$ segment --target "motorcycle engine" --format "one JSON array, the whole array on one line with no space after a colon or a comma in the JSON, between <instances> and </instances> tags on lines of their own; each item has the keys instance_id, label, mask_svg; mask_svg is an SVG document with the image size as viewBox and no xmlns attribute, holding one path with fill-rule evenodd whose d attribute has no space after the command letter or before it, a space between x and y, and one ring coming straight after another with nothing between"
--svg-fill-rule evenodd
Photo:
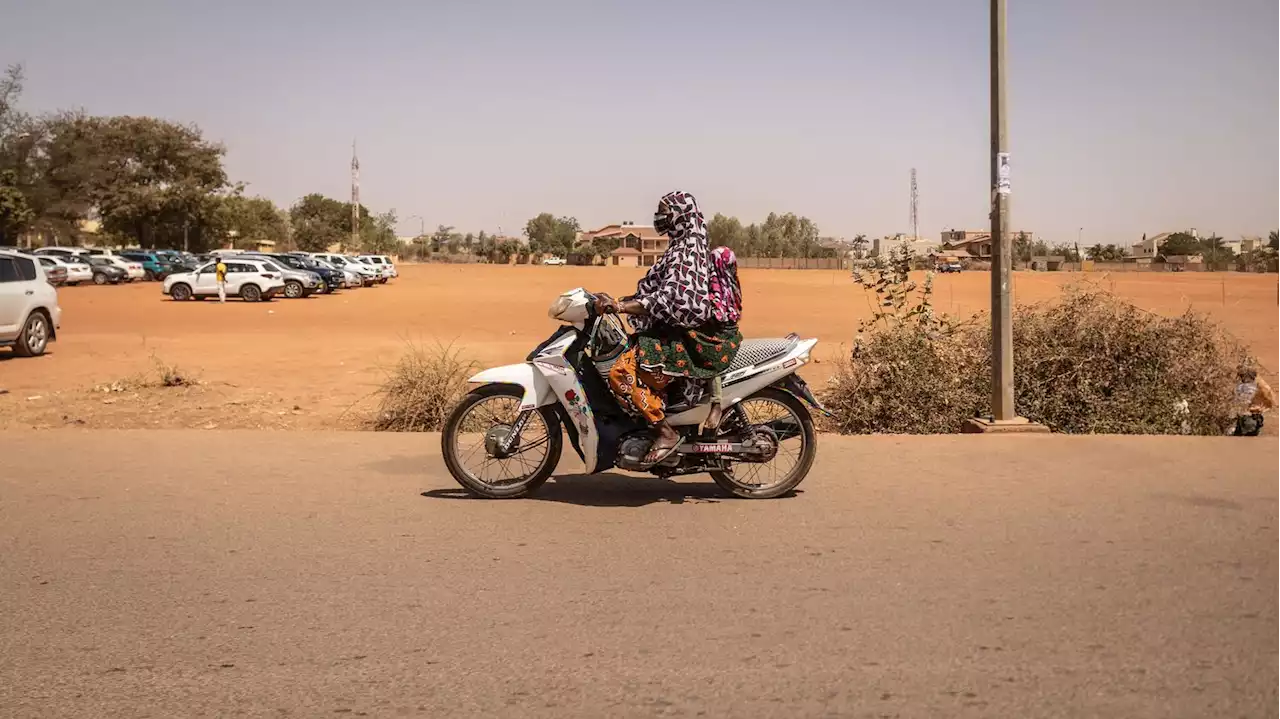
<instances>
[{"instance_id":1,"label":"motorcycle engine","mask_svg":"<svg viewBox=\"0 0 1280 719\"><path fill-rule=\"evenodd\" d=\"M624 435L619 442L619 447L616 464L621 469L633 471L642 471L646 469L643 460L653 442L651 435L648 431L639 431ZM675 458L674 454L668 461Z\"/></svg>"}]
</instances>

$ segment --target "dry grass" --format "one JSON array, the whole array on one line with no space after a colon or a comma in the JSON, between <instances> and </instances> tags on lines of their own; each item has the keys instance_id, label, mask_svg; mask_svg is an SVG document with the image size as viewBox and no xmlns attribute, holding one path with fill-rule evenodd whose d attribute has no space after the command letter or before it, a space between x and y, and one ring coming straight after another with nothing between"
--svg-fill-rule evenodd
<instances>
[{"instance_id":1,"label":"dry grass","mask_svg":"<svg viewBox=\"0 0 1280 719\"><path fill-rule=\"evenodd\" d=\"M1231 404L1237 366L1251 360L1242 345L1206 316L1190 311L1173 318L1149 313L1102 290L1067 288L1060 301L1017 308L1014 318L1016 409L1020 414L1064 433L1170 434L1222 434L1234 420ZM853 353L838 364L824 398L836 417L831 428L843 433L946 433L959 431L965 419L989 413L990 363L990 324L985 314L961 325L932 315L926 286L919 305L902 308L863 328Z\"/></svg>"},{"instance_id":2,"label":"dry grass","mask_svg":"<svg viewBox=\"0 0 1280 719\"><path fill-rule=\"evenodd\" d=\"M379 392L379 405L370 423L373 430L413 432L438 431L452 409L468 390L467 379L476 371L477 363L463 357L462 351L451 344L446 345L438 343L431 347L410 344L395 366L388 371Z\"/></svg>"}]
</instances>

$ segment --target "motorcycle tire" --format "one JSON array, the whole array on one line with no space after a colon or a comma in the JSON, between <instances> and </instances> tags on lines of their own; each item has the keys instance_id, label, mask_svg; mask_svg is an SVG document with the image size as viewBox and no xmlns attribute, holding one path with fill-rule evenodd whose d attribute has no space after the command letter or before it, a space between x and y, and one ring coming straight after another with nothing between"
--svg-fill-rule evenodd
<instances>
[{"instance_id":1,"label":"motorcycle tire","mask_svg":"<svg viewBox=\"0 0 1280 719\"><path fill-rule=\"evenodd\" d=\"M761 489L754 489L735 481L731 473L713 471L709 474L719 487L733 496L746 499L771 499L786 495L794 490L807 476L816 458L817 444L817 435L811 415L803 401L790 393L774 387L768 387L741 401L745 403L757 398L770 400L784 406L799 420L803 447L795 466L782 481Z\"/></svg>"},{"instance_id":2,"label":"motorcycle tire","mask_svg":"<svg viewBox=\"0 0 1280 719\"><path fill-rule=\"evenodd\" d=\"M560 460L563 448L563 435L560 421L553 407L544 407L537 410L546 427L548 438L548 450L546 456L531 474L509 485L493 485L473 476L463 468L461 460L457 455L457 440L460 424L471 408L480 403L495 397L511 397L518 403L524 396L524 389L516 385L493 384L483 386L471 392L463 398L446 419L441 436L441 445L444 462L452 477L467 491L478 497L493 499L503 499L520 497L536 490L552 475Z\"/></svg>"}]
</instances>

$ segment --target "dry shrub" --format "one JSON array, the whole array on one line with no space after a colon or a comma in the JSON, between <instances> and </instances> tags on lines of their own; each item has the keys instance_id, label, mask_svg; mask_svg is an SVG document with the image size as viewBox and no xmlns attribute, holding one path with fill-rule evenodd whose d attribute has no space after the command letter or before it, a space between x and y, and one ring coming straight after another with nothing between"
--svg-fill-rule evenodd
<instances>
[{"instance_id":1,"label":"dry shrub","mask_svg":"<svg viewBox=\"0 0 1280 719\"><path fill-rule=\"evenodd\" d=\"M920 323L906 323L863 333L850 357L837 362L836 371L824 395L824 403L835 416L831 429L847 434L891 433L908 434L933 434L959 431L961 424L988 406L987 378L988 354L974 326L956 326L946 333L931 331Z\"/></svg>"},{"instance_id":2,"label":"dry shrub","mask_svg":"<svg viewBox=\"0 0 1280 719\"><path fill-rule=\"evenodd\" d=\"M1016 406L1019 413L1060 432L1138 434L1221 434L1234 420L1232 401L1238 366L1251 360L1243 346L1207 317L1190 310L1178 317L1159 316L1136 307L1099 288L1067 288L1060 301L1021 308L1014 315Z\"/></svg>"},{"instance_id":3,"label":"dry shrub","mask_svg":"<svg viewBox=\"0 0 1280 719\"><path fill-rule=\"evenodd\" d=\"M1020 414L1062 433L1220 434L1235 420L1231 405L1237 366L1249 359L1243 347L1209 319L1191 310L1179 317L1164 317L1146 312L1102 290L1068 288L1059 302L1017 308L1014 318L1016 408ZM965 323L932 314L930 276L919 290L906 278L906 261L895 252L871 272L855 273L855 280L879 300L872 318L862 323L852 354L838 364L823 399L835 416L831 428L843 433L957 433L966 419L990 413L990 319L982 314Z\"/></svg>"},{"instance_id":4,"label":"dry shrub","mask_svg":"<svg viewBox=\"0 0 1280 719\"><path fill-rule=\"evenodd\" d=\"M184 371L175 364L166 362L153 354L152 359L154 367L155 384L165 388L194 386L199 383L194 376ZM148 382L144 384L152 384Z\"/></svg>"},{"instance_id":5,"label":"dry shrub","mask_svg":"<svg viewBox=\"0 0 1280 719\"><path fill-rule=\"evenodd\" d=\"M454 406L468 390L467 379L476 371L476 363L463 358L461 349L438 343L429 348L410 344L395 366L391 369L378 393L380 397L379 405L371 424L374 430L419 432L439 430Z\"/></svg>"}]
</instances>

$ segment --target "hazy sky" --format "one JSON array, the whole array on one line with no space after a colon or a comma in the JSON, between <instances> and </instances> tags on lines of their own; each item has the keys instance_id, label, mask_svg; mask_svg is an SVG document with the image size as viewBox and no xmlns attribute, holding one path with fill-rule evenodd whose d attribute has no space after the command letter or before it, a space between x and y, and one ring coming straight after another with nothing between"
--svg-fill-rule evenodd
<instances>
[{"instance_id":1,"label":"hazy sky","mask_svg":"<svg viewBox=\"0 0 1280 719\"><path fill-rule=\"evenodd\" d=\"M985 227L988 203L988 3L984 0L779 1L459 0L332 2L325 0L0 0L0 62L27 64L26 110L80 107L99 114L143 114L196 123L227 147L230 176L286 206L309 191L347 198L351 139L359 137L363 201L373 210L425 216L426 225L515 233L540 210L577 216L586 227L622 220L648 222L659 195L675 186L695 193L704 209L756 222L771 210L808 215L830 236L908 231L909 171L919 172L921 233L936 238L941 227ZM1190 227L1231 236L1265 233L1277 226L1277 0L1009 0L1009 86L1013 227L1033 230L1050 240L1073 241L1082 225L1085 243L1136 241L1142 233ZM417 219L401 222L401 234L417 233Z\"/></svg>"}]
</instances>

